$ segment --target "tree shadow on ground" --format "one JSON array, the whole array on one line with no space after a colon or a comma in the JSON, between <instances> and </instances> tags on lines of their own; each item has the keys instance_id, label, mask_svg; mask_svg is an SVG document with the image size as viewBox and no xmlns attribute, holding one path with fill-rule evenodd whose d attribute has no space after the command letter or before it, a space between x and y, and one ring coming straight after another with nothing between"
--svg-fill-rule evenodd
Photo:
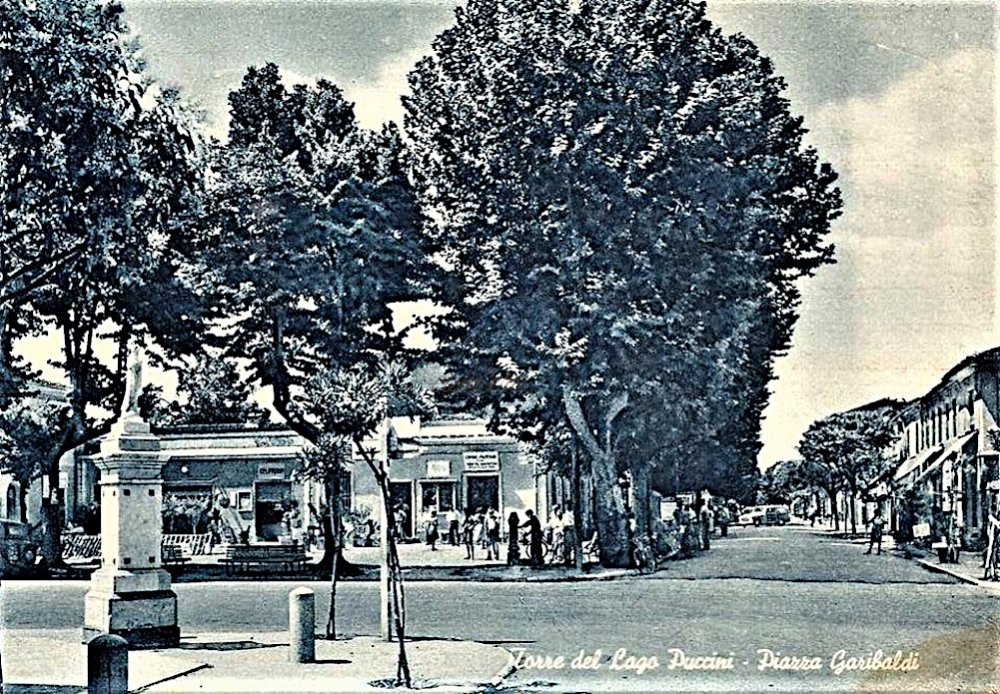
<instances>
[{"instance_id":1,"label":"tree shadow on ground","mask_svg":"<svg viewBox=\"0 0 1000 694\"><path fill-rule=\"evenodd\" d=\"M230 651L280 647L289 645L282 643L260 643L253 641L243 640L241 641L217 642L204 642L182 643L176 646L177 649L192 650Z\"/></svg>"}]
</instances>

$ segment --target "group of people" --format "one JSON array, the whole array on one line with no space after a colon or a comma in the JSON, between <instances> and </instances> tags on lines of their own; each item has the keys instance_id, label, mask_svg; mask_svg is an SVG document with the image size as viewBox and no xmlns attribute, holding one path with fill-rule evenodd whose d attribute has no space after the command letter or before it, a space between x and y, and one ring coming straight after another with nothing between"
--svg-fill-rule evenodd
<instances>
[{"instance_id":1,"label":"group of people","mask_svg":"<svg viewBox=\"0 0 1000 694\"><path fill-rule=\"evenodd\" d=\"M699 498L694 504L679 501L673 515L676 528L681 540L682 550L689 552L700 550L706 550L710 548L710 539L716 525L720 527L720 536L727 536L732 517L730 509L724 504L715 507L711 501Z\"/></svg>"},{"instance_id":2,"label":"group of people","mask_svg":"<svg viewBox=\"0 0 1000 694\"><path fill-rule=\"evenodd\" d=\"M487 560L500 559L501 519L497 510L493 508L483 508L475 509L469 508L462 512L452 508L445 512L445 523L448 545L457 546L461 543L466 547L466 559L475 560L475 551L477 546L486 551ZM425 539L432 551L436 551L441 532L439 512L431 509L424 520Z\"/></svg>"},{"instance_id":3,"label":"group of people","mask_svg":"<svg viewBox=\"0 0 1000 694\"><path fill-rule=\"evenodd\" d=\"M544 526L533 510L525 510L523 519L515 510L508 515L504 529L502 515L494 508L468 508L463 511L451 508L444 513L444 522L436 509L426 511L422 525L424 540L432 551L437 551L439 541L454 546L464 545L468 561L475 560L477 549L484 551L486 560L501 560L501 543L506 536L506 561L509 566L522 564L522 553L527 564L540 567L545 561L545 543L555 548L555 557L571 564L576 543L576 530L572 512L555 506L548 522ZM402 529L398 529L396 537L406 537ZM395 525L399 528L402 519L397 516Z\"/></svg>"}]
</instances>

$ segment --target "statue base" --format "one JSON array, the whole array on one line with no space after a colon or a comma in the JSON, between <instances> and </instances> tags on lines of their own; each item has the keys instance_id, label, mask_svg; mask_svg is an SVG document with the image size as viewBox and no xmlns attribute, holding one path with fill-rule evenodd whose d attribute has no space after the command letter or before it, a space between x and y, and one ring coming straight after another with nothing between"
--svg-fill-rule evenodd
<instances>
[{"instance_id":1,"label":"statue base","mask_svg":"<svg viewBox=\"0 0 1000 694\"><path fill-rule=\"evenodd\" d=\"M170 588L170 575L162 569L140 570L130 572L101 570L95 571L91 578L91 587L85 598L85 625L83 629L84 644L99 633L109 633L124 638L132 650L175 647L179 644L180 634L177 619L177 596Z\"/></svg>"}]
</instances>

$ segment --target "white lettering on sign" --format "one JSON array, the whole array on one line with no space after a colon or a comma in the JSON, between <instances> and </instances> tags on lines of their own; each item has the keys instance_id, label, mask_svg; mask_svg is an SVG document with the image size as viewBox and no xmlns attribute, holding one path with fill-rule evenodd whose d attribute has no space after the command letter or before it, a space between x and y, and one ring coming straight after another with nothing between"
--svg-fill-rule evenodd
<instances>
[{"instance_id":1,"label":"white lettering on sign","mask_svg":"<svg viewBox=\"0 0 1000 694\"><path fill-rule=\"evenodd\" d=\"M921 538L930 536L931 532L930 525L927 523L922 523L918 524L914 524L912 530L914 538Z\"/></svg>"},{"instance_id":2,"label":"white lettering on sign","mask_svg":"<svg viewBox=\"0 0 1000 694\"><path fill-rule=\"evenodd\" d=\"M285 467L281 464L259 464L257 474L258 478L267 479L284 479L285 475Z\"/></svg>"},{"instance_id":3,"label":"white lettering on sign","mask_svg":"<svg viewBox=\"0 0 1000 694\"><path fill-rule=\"evenodd\" d=\"M498 471L500 468L499 455L497 451L479 451L475 452L465 452L463 455L467 472L475 472Z\"/></svg>"},{"instance_id":4,"label":"white lettering on sign","mask_svg":"<svg viewBox=\"0 0 1000 694\"><path fill-rule=\"evenodd\" d=\"M446 460L429 460L427 463L426 476L430 478L447 478L451 476L450 469L450 461Z\"/></svg>"}]
</instances>

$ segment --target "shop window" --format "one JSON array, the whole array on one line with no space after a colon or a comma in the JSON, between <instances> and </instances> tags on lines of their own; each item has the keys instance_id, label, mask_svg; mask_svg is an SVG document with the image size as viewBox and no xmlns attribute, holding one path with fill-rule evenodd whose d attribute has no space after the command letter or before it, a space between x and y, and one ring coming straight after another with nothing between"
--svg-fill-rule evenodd
<instances>
[{"instance_id":1,"label":"shop window","mask_svg":"<svg viewBox=\"0 0 1000 694\"><path fill-rule=\"evenodd\" d=\"M290 483L281 481L257 482L255 486L255 503L254 512L256 531L259 539L265 541L274 541L287 534L290 530L286 522L286 515L293 507Z\"/></svg>"},{"instance_id":2,"label":"shop window","mask_svg":"<svg viewBox=\"0 0 1000 694\"><path fill-rule=\"evenodd\" d=\"M426 512L432 509L441 512L449 511L455 508L455 482L425 482L421 483L422 491L422 511Z\"/></svg>"},{"instance_id":3,"label":"shop window","mask_svg":"<svg viewBox=\"0 0 1000 694\"><path fill-rule=\"evenodd\" d=\"M248 491L241 491L237 493L237 511L246 512L252 511L252 492Z\"/></svg>"},{"instance_id":4,"label":"shop window","mask_svg":"<svg viewBox=\"0 0 1000 694\"><path fill-rule=\"evenodd\" d=\"M208 531L209 513L211 502L211 486L164 490L161 506L163 525L163 533L168 534L201 534ZM129 490L125 489L123 493L128 494Z\"/></svg>"}]
</instances>

